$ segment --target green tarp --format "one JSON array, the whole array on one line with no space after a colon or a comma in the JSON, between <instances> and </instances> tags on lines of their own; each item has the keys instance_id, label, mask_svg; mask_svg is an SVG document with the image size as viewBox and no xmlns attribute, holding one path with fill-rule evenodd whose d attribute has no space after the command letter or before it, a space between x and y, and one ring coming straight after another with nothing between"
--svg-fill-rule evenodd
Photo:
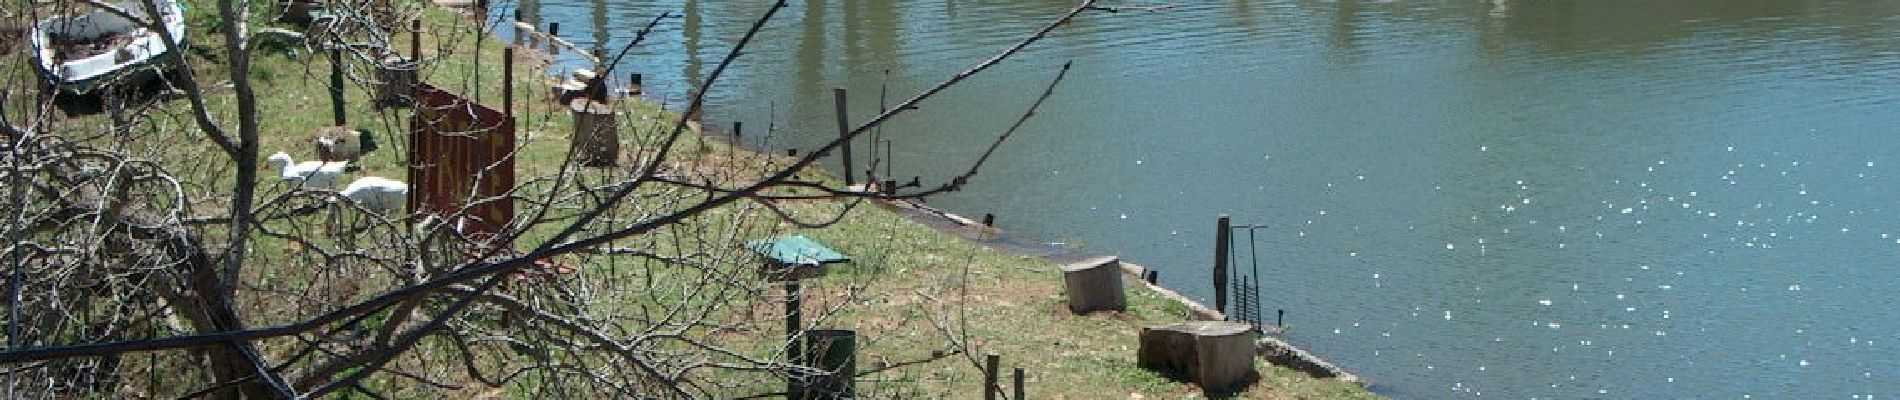
<instances>
[{"instance_id":1,"label":"green tarp","mask_svg":"<svg viewBox=\"0 0 1900 400\"><path fill-rule=\"evenodd\" d=\"M747 247L753 251L767 257L777 264L786 265L811 265L835 263L849 261L848 257L826 246L811 239L801 236L786 236L777 238L755 240L747 242Z\"/></svg>"}]
</instances>

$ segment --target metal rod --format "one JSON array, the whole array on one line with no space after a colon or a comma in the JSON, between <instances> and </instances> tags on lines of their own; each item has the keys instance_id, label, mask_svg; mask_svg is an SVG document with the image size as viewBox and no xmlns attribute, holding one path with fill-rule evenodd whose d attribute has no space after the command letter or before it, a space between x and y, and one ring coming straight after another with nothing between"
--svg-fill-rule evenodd
<instances>
[{"instance_id":1,"label":"metal rod","mask_svg":"<svg viewBox=\"0 0 1900 400\"><path fill-rule=\"evenodd\" d=\"M873 145L868 156L867 171L866 170L867 182L876 182L875 174L877 165L883 161L882 159L889 151L880 152L878 146L879 142L883 141L882 136L882 132L883 124L879 124L874 130L872 134L872 141ZM880 86L879 101L879 107L878 111L880 115L887 112L887 101L888 87L890 71L887 68L884 72L884 79ZM886 177L891 176L887 166Z\"/></svg>"},{"instance_id":2,"label":"metal rod","mask_svg":"<svg viewBox=\"0 0 1900 400\"><path fill-rule=\"evenodd\" d=\"M1248 309L1252 311L1251 320L1257 327L1260 323L1259 310L1260 305L1259 292L1259 273L1257 245L1258 241L1255 235L1256 230L1250 229L1248 231L1249 236L1250 258L1252 272L1251 273L1249 285L1249 301L1253 303L1248 305Z\"/></svg>"}]
</instances>

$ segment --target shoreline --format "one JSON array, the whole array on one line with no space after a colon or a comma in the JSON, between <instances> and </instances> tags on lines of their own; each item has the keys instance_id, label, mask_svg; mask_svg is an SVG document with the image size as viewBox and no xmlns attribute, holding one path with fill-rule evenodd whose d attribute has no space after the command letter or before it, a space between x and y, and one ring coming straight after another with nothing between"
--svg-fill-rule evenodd
<instances>
[{"instance_id":1,"label":"shoreline","mask_svg":"<svg viewBox=\"0 0 1900 400\"><path fill-rule=\"evenodd\" d=\"M1023 257L1033 257L1058 263L1071 262L1094 257L1119 256L1058 246L1049 246L1019 237L969 218L912 200L877 199L876 204L909 220L929 227L936 231L1002 254ZM1315 378L1346 382L1370 390L1371 384L1362 378L1292 344L1279 336L1286 330L1283 326L1264 327L1255 344L1255 357L1268 363L1305 373ZM560 62L560 55L546 51L541 46L564 46L593 61L598 69L600 62L560 37L549 37L530 23L510 21L517 35L527 31L529 38L504 37L499 30L488 30L490 35L516 49L516 56L540 61L536 67L549 79L547 89L560 87L568 77L553 67ZM1185 307L1195 320L1219 321L1227 319L1223 313L1171 289L1142 279L1150 269L1134 262L1119 262L1125 279L1132 279L1143 289ZM700 121L688 121L689 126L696 134L720 140L735 148L765 154L729 133L706 128ZM646 103L675 114L682 112L668 108L638 93L627 95L611 89L615 97ZM490 17L477 8L437 2L437 6L485 19ZM834 172L821 167L812 168L827 174Z\"/></svg>"}]
</instances>

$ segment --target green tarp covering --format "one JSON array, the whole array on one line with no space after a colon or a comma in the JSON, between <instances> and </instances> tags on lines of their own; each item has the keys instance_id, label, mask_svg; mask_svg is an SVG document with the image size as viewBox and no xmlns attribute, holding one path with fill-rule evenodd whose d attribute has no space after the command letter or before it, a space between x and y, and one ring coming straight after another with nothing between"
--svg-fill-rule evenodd
<instances>
[{"instance_id":1,"label":"green tarp covering","mask_svg":"<svg viewBox=\"0 0 1900 400\"><path fill-rule=\"evenodd\" d=\"M809 265L835 263L849 261L848 257L826 246L811 239L801 236L787 236L778 238L754 240L747 243L747 247L751 250L767 257L776 263L784 265L792 265L805 264Z\"/></svg>"}]
</instances>

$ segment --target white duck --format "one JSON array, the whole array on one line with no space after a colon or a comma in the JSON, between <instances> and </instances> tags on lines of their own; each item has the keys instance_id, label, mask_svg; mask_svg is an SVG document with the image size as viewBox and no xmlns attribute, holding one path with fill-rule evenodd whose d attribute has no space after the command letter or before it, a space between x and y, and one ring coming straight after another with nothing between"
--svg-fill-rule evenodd
<instances>
[{"instance_id":1,"label":"white duck","mask_svg":"<svg viewBox=\"0 0 1900 400\"><path fill-rule=\"evenodd\" d=\"M311 188L333 188L337 181L338 176L344 173L348 164L344 162L331 162L309 161L297 163L286 153L279 151L267 157L267 161L280 171L280 179L289 182L301 182L304 187Z\"/></svg>"}]
</instances>

